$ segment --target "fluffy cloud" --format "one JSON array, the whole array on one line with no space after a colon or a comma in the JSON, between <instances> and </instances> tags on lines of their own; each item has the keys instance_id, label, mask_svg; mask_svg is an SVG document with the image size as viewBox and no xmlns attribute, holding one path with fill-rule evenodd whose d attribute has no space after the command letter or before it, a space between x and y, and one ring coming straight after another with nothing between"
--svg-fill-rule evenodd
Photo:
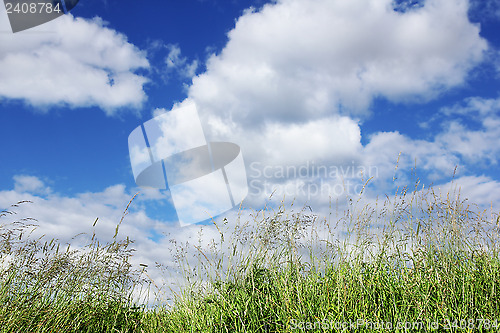
<instances>
[{"instance_id":1,"label":"fluffy cloud","mask_svg":"<svg viewBox=\"0 0 500 333\"><path fill-rule=\"evenodd\" d=\"M465 184L467 188L472 189L471 180L477 181L478 186L484 187L481 177L471 176L472 172L487 171L490 166L498 164L500 148L492 143L500 141L500 99L488 99L477 97L472 97L454 105L441 109L430 122L437 122L439 130L431 137L426 140L421 139L417 140L398 132L379 132L372 135L367 145L363 147L363 163L376 166L379 171L378 190L387 188L395 174L396 160L400 170L409 170L415 166L417 170L424 171L432 181L441 181L451 176L456 166L461 179ZM408 181L407 175L399 172L398 176L403 178L401 182ZM483 202L483 196L476 195L478 191L468 191ZM500 205L500 200L495 203ZM492 185L494 181L489 179Z\"/></svg>"},{"instance_id":2,"label":"fluffy cloud","mask_svg":"<svg viewBox=\"0 0 500 333\"><path fill-rule=\"evenodd\" d=\"M47 186L38 178L33 176L23 175L17 175L13 177L15 182L14 190L17 192L22 193L45 194L51 193L51 188Z\"/></svg>"},{"instance_id":3,"label":"fluffy cloud","mask_svg":"<svg viewBox=\"0 0 500 333\"><path fill-rule=\"evenodd\" d=\"M474 97L448 108L444 108L441 112L447 117L454 117L453 120L447 121L445 130L437 136L436 141L447 148L450 151L459 155L469 163L473 163L477 166L485 166L491 164L497 164L500 151L500 146L491 143L500 141L500 99L487 99ZM471 128L473 124L477 128Z\"/></svg>"},{"instance_id":4,"label":"fluffy cloud","mask_svg":"<svg viewBox=\"0 0 500 333\"><path fill-rule=\"evenodd\" d=\"M244 147L245 157L252 161L258 161L272 165L298 165L308 160L320 163L340 163L355 158L360 152L362 147L360 143L361 135L357 122L347 117L334 116L318 120L314 120L292 124L284 124L280 122L269 122L261 128L249 130L232 123L219 121L219 117L208 118L208 127L212 134L211 138L222 141L229 138Z\"/></svg>"},{"instance_id":5,"label":"fluffy cloud","mask_svg":"<svg viewBox=\"0 0 500 333\"><path fill-rule=\"evenodd\" d=\"M25 200L32 201L33 204L23 205L21 214L36 218L41 226L40 234L45 234L49 237L59 238L63 241L68 241L78 233L88 232L90 227L97 217L99 217L98 229L103 237L109 239L114 233L114 227L119 222L124 209L131 195L125 192L125 187L121 185L111 186L99 193L82 193L72 197L66 197L50 191L44 191L40 194L40 189L47 188L46 184L36 176L14 176L15 185L13 190L0 192L0 207L6 207L19 201ZM123 227L129 232L133 230L135 234L142 236L147 235L147 229L151 227L152 220L145 220L139 215L131 214L131 224ZM143 231L136 230L135 228L143 229Z\"/></svg>"},{"instance_id":6,"label":"fluffy cloud","mask_svg":"<svg viewBox=\"0 0 500 333\"><path fill-rule=\"evenodd\" d=\"M428 173L431 179L438 179L443 177L450 176L456 166L460 163L460 159L449 151L447 148L434 140L415 140L405 135L398 132L379 132L371 136L369 143L365 146L363 151L364 163L371 166L376 166L379 171L379 181L388 183L392 182L396 172L396 167L404 172L410 170L415 167ZM402 176L400 172L398 177ZM402 182L407 179L401 179Z\"/></svg>"},{"instance_id":7,"label":"fluffy cloud","mask_svg":"<svg viewBox=\"0 0 500 333\"><path fill-rule=\"evenodd\" d=\"M349 1L304 0L282 0L266 5L260 10L249 10L237 20L235 28L228 33L228 42L222 51L209 57L206 72L194 78L188 97L197 103L208 139L216 141L233 141L241 146L247 166L283 166L297 168L311 162L326 166L344 166L349 164L366 169L377 166L379 179L392 179L398 154L404 151L399 167L410 171L417 159L418 166L426 171L430 178L436 180L451 174L463 155L449 148L444 135L427 140L415 140L400 133L374 133L364 148L361 143L360 120L370 115L370 107L373 100L381 97L393 102L420 102L427 101L452 88L464 84L470 70L482 61L488 48L487 42L479 34L479 27L468 20L468 1L436 0L415 3L404 2L396 6L392 0ZM297 187L318 182L314 177L292 179L267 179L269 188ZM328 180L330 186L336 186L341 181L337 178ZM319 194L315 200L321 201Z\"/></svg>"},{"instance_id":8,"label":"fluffy cloud","mask_svg":"<svg viewBox=\"0 0 500 333\"><path fill-rule=\"evenodd\" d=\"M345 1L313 0L284 0L264 6L260 11L249 11L238 19L235 28L228 33L229 41L220 54L214 55L207 61L207 72L194 78L189 94L205 111L246 126L257 126L265 121L295 122L316 119L333 113L366 114L374 97L384 97L392 101L427 100L452 87L463 84L469 70L482 59L488 43L479 36L479 28L468 21L468 2L464 0L427 0L424 5L403 12L394 10L392 0Z\"/></svg>"},{"instance_id":9,"label":"fluffy cloud","mask_svg":"<svg viewBox=\"0 0 500 333\"><path fill-rule=\"evenodd\" d=\"M125 36L105 26L104 22L98 18L91 20L76 18L69 14L43 25L16 34L6 33L0 35L0 78L0 98L19 99L36 106L49 106L55 104L63 104L71 107L96 106L103 108L107 114L113 114L118 107L140 107L147 97L142 86L148 81L145 77L135 73L137 69L150 67L145 54L127 41ZM4 31L10 30L4 6L0 6L0 29Z\"/></svg>"},{"instance_id":10,"label":"fluffy cloud","mask_svg":"<svg viewBox=\"0 0 500 333\"><path fill-rule=\"evenodd\" d=\"M319 120L313 120L305 123L287 124L276 122L266 124L260 131L242 131L231 138L240 144L247 164L247 175L250 185L249 196L246 202L253 204L258 207L274 192L276 196L290 200L296 199L300 204L307 203L323 204L331 198L343 197L348 192L352 194L351 189L343 188L341 183L349 178L349 182L353 181L351 173L345 170L352 168L358 168L361 161L360 154L362 152L361 135L358 124L350 118L334 116ZM242 133L248 136L237 135Z\"/></svg>"},{"instance_id":11,"label":"fluffy cloud","mask_svg":"<svg viewBox=\"0 0 500 333\"><path fill-rule=\"evenodd\" d=\"M444 184L438 186L443 193L451 193L460 194L460 198L467 198L469 203L475 204L487 209L493 206L494 210L500 201L500 182L489 177L485 176L463 176Z\"/></svg>"}]
</instances>

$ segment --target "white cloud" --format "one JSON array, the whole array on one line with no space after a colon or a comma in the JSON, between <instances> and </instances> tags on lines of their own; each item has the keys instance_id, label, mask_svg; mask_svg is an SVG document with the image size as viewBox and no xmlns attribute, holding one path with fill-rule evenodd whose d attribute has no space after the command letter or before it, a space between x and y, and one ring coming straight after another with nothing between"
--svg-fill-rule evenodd
<instances>
[{"instance_id":1,"label":"white cloud","mask_svg":"<svg viewBox=\"0 0 500 333\"><path fill-rule=\"evenodd\" d=\"M467 161L478 166L490 164L497 164L500 151L500 146L491 143L500 141L500 99L486 99L478 97L466 98L463 102L447 108L442 108L441 113L450 118L454 116L453 120L445 122L445 129L436 137L436 141L451 152L458 154ZM477 128L474 129L470 128L470 124L475 124ZM462 117L462 119L454 119L458 116Z\"/></svg>"},{"instance_id":2,"label":"white cloud","mask_svg":"<svg viewBox=\"0 0 500 333\"><path fill-rule=\"evenodd\" d=\"M263 143L262 148L265 150L262 153L266 155L265 161L272 165L282 164L287 165L297 165L303 163L303 161L325 161L341 163L343 159L353 158L358 155L362 148L360 143L361 137L358 124L354 121L347 117L331 117L318 120L316 120L305 123L285 125L281 123L271 123L266 125L263 135L261 139Z\"/></svg>"},{"instance_id":3,"label":"white cloud","mask_svg":"<svg viewBox=\"0 0 500 333\"><path fill-rule=\"evenodd\" d=\"M417 170L425 170L431 180L437 181L451 176L456 166L461 177L476 177L469 175L473 172L485 171L492 165L497 165L499 161L500 147L491 143L500 141L500 99L488 99L476 97L466 99L462 102L442 109L430 122L439 122L440 129L433 136L426 140L421 139L417 140L398 132L379 132L372 135L368 143L363 149L364 164L377 166L379 171L379 186L391 183L394 176L397 157L401 153L398 165L398 177L406 177L404 172L416 166ZM403 182L409 179L403 178Z\"/></svg>"},{"instance_id":4,"label":"white cloud","mask_svg":"<svg viewBox=\"0 0 500 333\"><path fill-rule=\"evenodd\" d=\"M423 140L415 140L398 132L378 132L370 137L370 141L364 148L363 153L364 163L368 166L376 166L378 170L378 178L372 181L378 185L378 190L383 191L392 187L394 177L398 178L398 183L403 183L408 182L409 171L416 166L417 170L424 170L428 175L431 180L435 180L451 176L456 166L461 163L459 158L440 144L433 140L429 141Z\"/></svg>"},{"instance_id":5,"label":"white cloud","mask_svg":"<svg viewBox=\"0 0 500 333\"><path fill-rule=\"evenodd\" d=\"M47 194L51 192L50 187L46 186L43 181L38 178L33 176L23 175L17 175L13 177L15 182L14 187L15 192L24 193L43 194Z\"/></svg>"},{"instance_id":6,"label":"white cloud","mask_svg":"<svg viewBox=\"0 0 500 333\"><path fill-rule=\"evenodd\" d=\"M450 150L442 139L416 140L399 133L375 133L364 148L361 143L361 132L358 118L369 116L372 99L382 97L394 102L422 102L437 97L440 93L464 84L470 70L482 61L488 48L487 42L479 36L479 27L468 20L468 2L464 0L430 0L395 10L392 0L348 1L314 0L283 0L265 5L260 11L248 10L237 20L235 28L228 33L229 41L220 53L209 58L206 72L194 78L187 101L196 101L208 140L234 142L240 144L248 169L250 164L298 167L312 161L320 165L344 166L351 163L357 166L378 167L379 185L393 177L398 152L403 152L399 167L408 172L416 163L435 180L451 175L456 165L460 163L460 154ZM270 187L279 188L307 183L314 179L272 179ZM332 186L338 180L329 180Z\"/></svg>"},{"instance_id":7,"label":"white cloud","mask_svg":"<svg viewBox=\"0 0 500 333\"><path fill-rule=\"evenodd\" d=\"M394 101L427 100L450 88L463 84L469 70L482 59L488 43L479 36L479 28L468 21L466 0L428 0L422 7L402 13L394 11L391 0L347 1L313 0L284 0L264 6L259 12L249 11L237 20L236 27L228 33L229 41L219 55L214 55L207 61L207 72L194 78L189 94L204 111L246 126L253 126L269 120L287 122L307 121L340 112L347 113L366 114L373 98L382 96Z\"/></svg>"},{"instance_id":8,"label":"white cloud","mask_svg":"<svg viewBox=\"0 0 500 333\"><path fill-rule=\"evenodd\" d=\"M444 107L440 112L448 116L456 114L463 115L478 115L482 117L477 119L484 120L484 119L496 115L500 109L500 99L487 99L479 97L471 97L465 99L462 103L456 104L450 107Z\"/></svg>"},{"instance_id":9,"label":"white cloud","mask_svg":"<svg viewBox=\"0 0 500 333\"><path fill-rule=\"evenodd\" d=\"M165 46L169 52L165 59L165 62L167 66L167 75L174 71L183 79L190 79L195 75L199 65L196 59L189 63L187 57L182 56L180 46L172 44L169 44Z\"/></svg>"},{"instance_id":10,"label":"white cloud","mask_svg":"<svg viewBox=\"0 0 500 333\"><path fill-rule=\"evenodd\" d=\"M454 193L458 195L463 199L467 198L469 204L475 204L484 209L493 206L494 210L500 202L500 182L489 177L482 175L480 176L463 176L444 184L437 186L444 193Z\"/></svg>"},{"instance_id":11,"label":"white cloud","mask_svg":"<svg viewBox=\"0 0 500 333\"><path fill-rule=\"evenodd\" d=\"M150 67L145 54L127 41L125 36L107 27L101 19L86 20L81 18L75 18L69 14L45 24L17 34L6 33L0 34L0 78L0 98L19 99L36 106L46 106L61 104L73 107L99 106L108 114L113 114L120 107L139 108L147 98L142 86L149 80L145 77L134 72L138 69ZM0 30L9 32L10 28L4 7L0 5Z\"/></svg>"},{"instance_id":12,"label":"white cloud","mask_svg":"<svg viewBox=\"0 0 500 333\"><path fill-rule=\"evenodd\" d=\"M36 189L47 187L40 179L32 176L15 176L16 183L13 191L0 191L0 207L6 207L19 201L26 200L32 201L32 204L23 205L21 213L37 219L41 227L38 234L45 234L49 237L59 238L63 241L68 241L73 236L81 232L87 232L98 216L100 222L97 227L105 239L109 239L114 233L114 227L119 221L128 201L132 196L125 192L125 187L121 185L111 186L99 193L82 193L70 198L56 193L40 194L25 188L34 183ZM123 228L129 232L133 230L136 235L144 237L148 232L148 228L152 225L153 221L144 220L138 215L131 214L131 225L124 224Z\"/></svg>"},{"instance_id":13,"label":"white cloud","mask_svg":"<svg viewBox=\"0 0 500 333\"><path fill-rule=\"evenodd\" d=\"M210 133L209 138L215 141L230 141L241 145L245 156L250 161L258 161L272 165L297 165L307 160L319 162L333 162L340 163L346 160L354 158L358 155L362 147L360 142L361 136L357 122L347 117L332 116L317 120L287 124L280 122L269 122L261 127L251 128L246 128L229 120L225 121L216 116L199 115L205 117L206 131Z\"/></svg>"},{"instance_id":14,"label":"white cloud","mask_svg":"<svg viewBox=\"0 0 500 333\"><path fill-rule=\"evenodd\" d=\"M500 130L497 128L488 131L483 129L479 130L469 130L468 128L458 121L451 121L448 126L447 130L438 136L437 140L450 151L460 155L469 162L476 163L477 167L485 166L489 163L497 164L500 149L494 145L491 145L491 142L497 142L500 138ZM498 120L495 122L498 124Z\"/></svg>"},{"instance_id":15,"label":"white cloud","mask_svg":"<svg viewBox=\"0 0 500 333\"><path fill-rule=\"evenodd\" d=\"M291 189L296 188L303 189L310 181L316 181L314 176L294 177L290 179L286 176L270 177L264 175L263 169L268 167L275 168L283 167L297 169L308 163L314 164L318 167L343 166L353 163L357 165L363 160L360 156L362 150L360 129L357 122L348 117L336 116L326 117L322 119L286 124L278 121L268 122L259 127L247 128L228 119L222 119L216 115L198 113L205 124L204 128L208 141L223 142L233 142L240 146L247 170L248 181L253 183L247 202L259 205L275 190L279 193L287 193L287 199L303 197L308 200L312 198L306 193L294 195ZM173 108L190 105L192 100L188 99ZM326 181L335 184L339 181L337 176ZM260 176L253 177L250 171L250 167ZM320 194L314 196L316 200L321 200ZM163 110L156 110L154 114L160 114ZM212 188L206 189L209 193Z\"/></svg>"},{"instance_id":16,"label":"white cloud","mask_svg":"<svg viewBox=\"0 0 500 333\"><path fill-rule=\"evenodd\" d=\"M180 65L184 65L186 61L186 59L180 57L181 51L179 47L178 46L169 44L165 47L169 50L169 53L166 58L165 61L167 65L168 68L174 68L179 66Z\"/></svg>"}]
</instances>

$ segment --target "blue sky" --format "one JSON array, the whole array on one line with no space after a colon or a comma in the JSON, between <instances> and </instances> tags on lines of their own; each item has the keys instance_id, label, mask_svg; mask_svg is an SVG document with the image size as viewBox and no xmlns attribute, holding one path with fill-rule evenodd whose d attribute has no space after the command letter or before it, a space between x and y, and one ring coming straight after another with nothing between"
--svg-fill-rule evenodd
<instances>
[{"instance_id":1,"label":"blue sky","mask_svg":"<svg viewBox=\"0 0 500 333\"><path fill-rule=\"evenodd\" d=\"M2 149L8 157L2 161L2 171L1 188L8 188L13 185L12 176L20 172L43 178L50 178L57 190L72 194L84 191L97 191L109 184L125 182L129 186L133 185L128 157L127 137L134 128L150 118L152 110L161 107L169 109L175 102L182 101L186 96L185 85L189 83L189 78L167 70L165 60L169 52L167 45L175 45L182 49L182 56L191 62L195 60L199 62L198 72L203 70L204 62L210 50L220 50L227 39L226 34L234 25L234 21L252 2L240 2L223 4L207 1L163 2L152 5L145 5L137 1L126 3L91 1L80 2L71 14L91 20L98 16L107 22L106 26L126 36L129 42L144 52L148 52L148 59L151 63L151 68L141 70L150 81L144 88L147 98L138 109L125 104L111 116L107 116L98 106L70 107L55 104L41 105L30 105L26 100L2 97L2 123L6 125L2 132ZM7 17L3 15L1 20L5 21Z\"/></svg>"},{"instance_id":2,"label":"blue sky","mask_svg":"<svg viewBox=\"0 0 500 333\"><path fill-rule=\"evenodd\" d=\"M71 13L39 27L12 34L4 8L0 8L0 207L6 208L19 200L33 200L20 214L37 218L45 235L65 240L88 227L99 216L103 235L112 234L126 204L137 191L129 159L127 137L139 125L176 107L195 102L207 139L237 143L241 147L250 187L244 208L259 210L273 191L287 200L310 205L317 213L327 212L331 200L356 195L356 186L373 176L365 194L368 199L394 192L395 186L412 184L411 170L415 165L422 183L450 189L454 167L458 169L453 181L471 201L487 206L500 206L500 145L500 4L494 0L435 0L417 1L365 0L310 0L250 1L187 0L181 1L81 0ZM138 260L151 261L163 258L169 237L184 240L196 234L196 227L179 229L169 191L144 190L134 203L123 230L137 237ZM315 177L314 167L338 171L334 176ZM372 172L361 177L345 173L347 167ZM336 192L343 180L352 185L352 189ZM318 193L313 190L323 184L329 191ZM216 231L205 229L207 239ZM397 178L394 169L400 153ZM296 176L301 167L308 171Z\"/></svg>"},{"instance_id":3,"label":"blue sky","mask_svg":"<svg viewBox=\"0 0 500 333\"><path fill-rule=\"evenodd\" d=\"M15 175L29 175L39 178L48 183L54 192L70 195L85 192L96 192L114 184L124 184L128 187L135 187L128 156L127 137L134 128L150 118L153 110L160 107L170 109L175 102L182 101L186 96L190 77L176 68L169 69L165 61L172 49L183 51L178 60L198 64L194 73L203 71L205 61L211 52L220 51L227 40L226 34L234 25L235 20L249 6L261 6L263 1L242 1L223 3L211 1L200 1L164 2L146 5L136 1L126 3L91 1L81 1L71 13L76 17L91 20L98 17L105 21L102 25L123 35L150 64L150 68L139 68L137 72L141 73L149 82L143 87L146 97L139 107L125 103L106 115L98 105L68 106L63 103L32 104L24 98L1 98L2 105L1 122L6 124L1 133L4 144L1 148L7 158L2 159L0 187L6 189L13 188ZM163 209L159 214L170 219L175 212ZM41 31L51 30L47 27L39 27ZM6 21L7 17L3 15L1 20Z\"/></svg>"}]
</instances>

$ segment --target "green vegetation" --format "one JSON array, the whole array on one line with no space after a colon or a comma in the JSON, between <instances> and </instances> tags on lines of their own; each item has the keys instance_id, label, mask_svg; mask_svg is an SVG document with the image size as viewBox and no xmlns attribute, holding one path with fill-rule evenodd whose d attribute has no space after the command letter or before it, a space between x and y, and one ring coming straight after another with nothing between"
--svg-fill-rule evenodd
<instances>
[{"instance_id":1,"label":"green vegetation","mask_svg":"<svg viewBox=\"0 0 500 333\"><path fill-rule=\"evenodd\" d=\"M132 271L127 259L131 255L130 240L117 241L115 237L112 243L102 245L97 242L95 234L91 237L89 245L81 249L72 249L69 244L64 245L55 240L43 243L41 238L32 240L28 234L34 230L34 219L24 219L7 225L0 225L0 332L117 332L135 332L140 325L142 314L139 308L132 304L130 290L136 285L141 282L137 272ZM13 211L2 211L0 217L13 214ZM27 202L20 202L11 207L14 208Z\"/></svg>"},{"instance_id":2,"label":"green vegetation","mask_svg":"<svg viewBox=\"0 0 500 333\"><path fill-rule=\"evenodd\" d=\"M479 209L453 192L442 195L434 190L416 187L398 190L394 196L371 202L355 197L344 212L333 211L326 219L319 219L306 208L294 213L294 206L256 211L248 221L240 217L231 223L226 220L216 225L220 237L207 244L189 247L175 244L178 262L189 284L171 307L134 305L131 289L149 284L141 272L132 270L128 262L131 252L129 239L100 245L93 236L88 246L80 250L60 250L57 240L46 243L21 235L30 228L27 220L0 227L0 256L12 259L0 274L0 332L299 332L374 331L408 332L417 331L475 332L500 330L500 303L499 216ZM193 252L197 261L193 267Z\"/></svg>"}]
</instances>

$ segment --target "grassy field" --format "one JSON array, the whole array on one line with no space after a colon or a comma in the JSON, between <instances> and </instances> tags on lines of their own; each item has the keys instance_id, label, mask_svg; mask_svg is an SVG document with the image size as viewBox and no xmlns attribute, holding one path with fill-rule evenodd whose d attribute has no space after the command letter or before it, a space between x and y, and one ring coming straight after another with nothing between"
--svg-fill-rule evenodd
<instances>
[{"instance_id":1,"label":"grassy field","mask_svg":"<svg viewBox=\"0 0 500 333\"><path fill-rule=\"evenodd\" d=\"M307 208L296 211L283 205L256 212L249 218L238 217L238 221L223 221L215 225L221 236L207 247L184 248L178 245L179 265L190 282L171 307L134 304L131 290L148 284L140 270L133 270L129 262L133 244L129 239L99 244L93 235L88 247L77 249L64 247L55 240L32 239L26 235L31 230L33 221L25 220L2 226L2 218L14 212L19 203L0 214L0 308L0 332L338 332L367 332L378 331L401 332L428 331L469 332L500 331L500 299L499 216L490 211L484 211L462 199L457 192L440 194L437 190L420 188L418 184L413 188L399 189L393 196L370 202L357 198L351 200L346 210L331 209L330 217L320 219ZM193 265L187 253L196 253L197 263Z\"/></svg>"}]
</instances>

